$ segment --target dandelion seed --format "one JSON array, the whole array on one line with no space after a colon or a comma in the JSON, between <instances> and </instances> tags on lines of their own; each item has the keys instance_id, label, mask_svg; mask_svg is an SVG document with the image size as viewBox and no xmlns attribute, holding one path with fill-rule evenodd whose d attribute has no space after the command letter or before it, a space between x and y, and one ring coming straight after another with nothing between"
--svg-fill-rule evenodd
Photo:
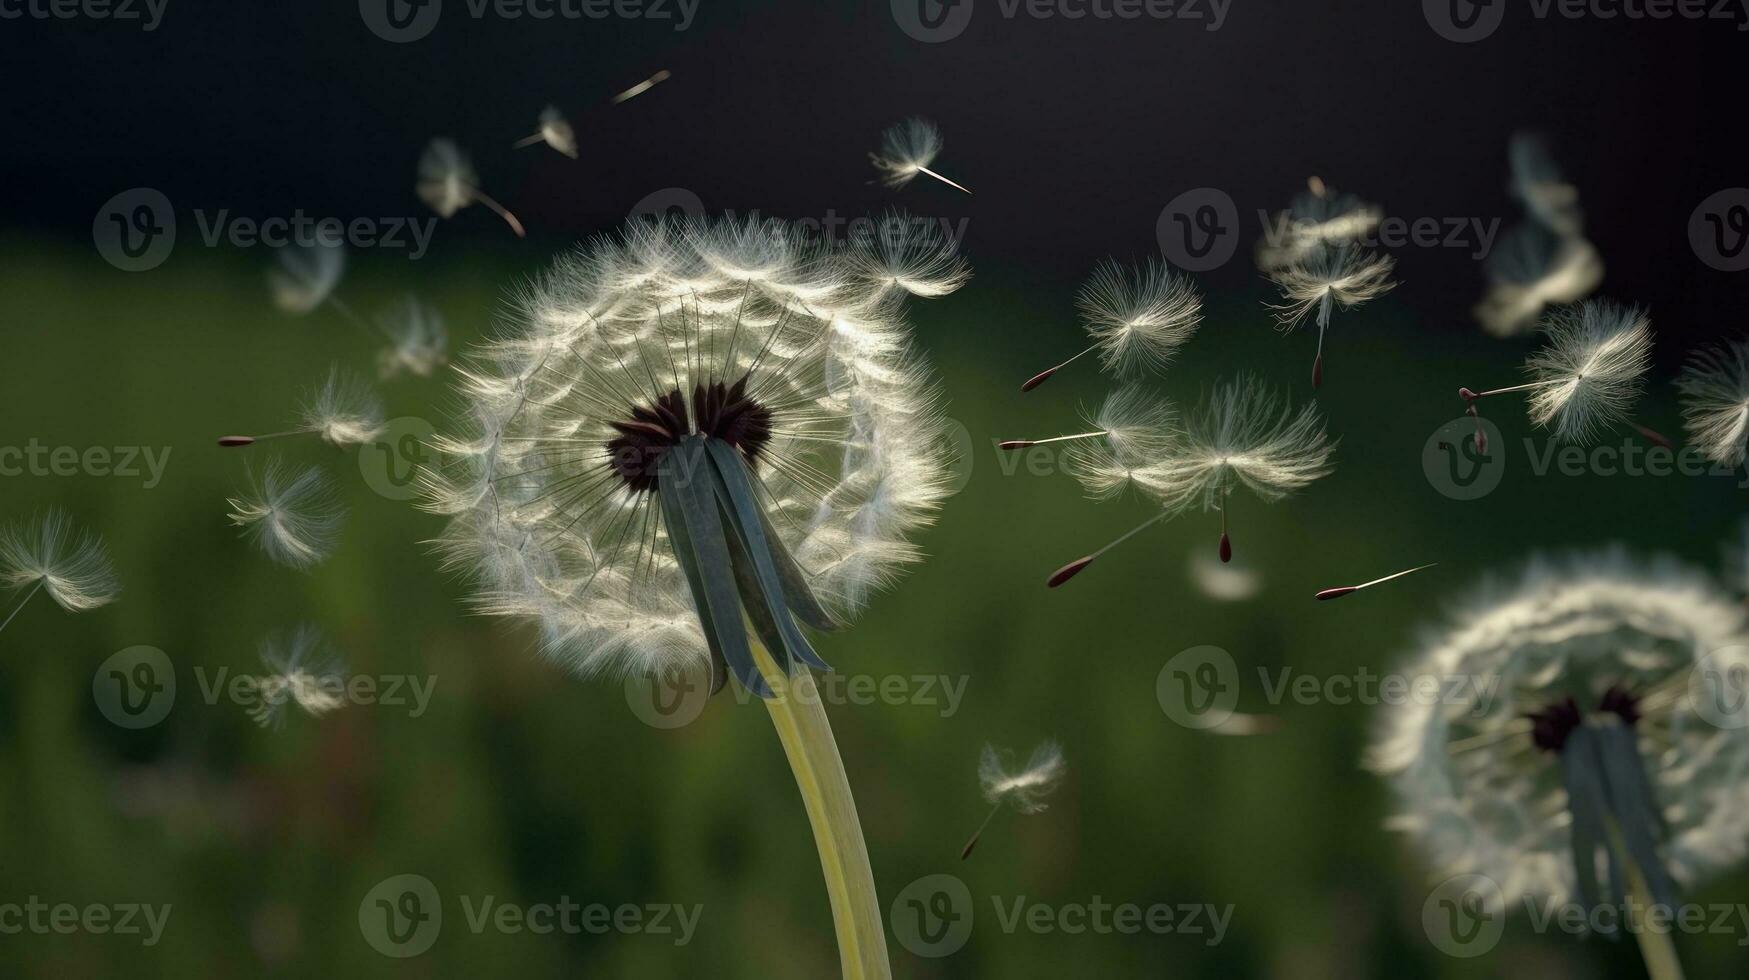
<instances>
[{"instance_id":1,"label":"dandelion seed","mask_svg":"<svg viewBox=\"0 0 1749 980\"><path fill-rule=\"evenodd\" d=\"M1404 570L1353 586L1345 586L1321 590L1315 594L1314 598L1321 601L1338 598L1387 582L1406 576L1424 569L1433 567L1438 563L1430 563Z\"/></svg>"},{"instance_id":2,"label":"dandelion seed","mask_svg":"<svg viewBox=\"0 0 1749 980\"><path fill-rule=\"evenodd\" d=\"M1688 438L1709 460L1733 467L1744 464L1749 441L1749 341L1735 340L1698 351L1689 360L1676 382L1685 406L1683 412Z\"/></svg>"},{"instance_id":3,"label":"dandelion seed","mask_svg":"<svg viewBox=\"0 0 1749 980\"><path fill-rule=\"evenodd\" d=\"M1542 321L1548 343L1526 361L1525 370L1534 379L1524 384L1478 392L1465 387L1458 390L1471 415L1478 418L1478 446L1485 448L1476 404L1481 398L1516 392L1529 392L1528 412L1534 425L1552 427L1556 440L1583 444L1609 424L1632 424L1626 415L1640 392L1643 374L1649 369L1652 335L1649 320L1642 310L1605 301L1588 301L1578 308L1565 307L1554 310ZM1662 436L1635 425L1642 434L1668 445Z\"/></svg>"},{"instance_id":4,"label":"dandelion seed","mask_svg":"<svg viewBox=\"0 0 1749 980\"><path fill-rule=\"evenodd\" d=\"M306 314L332 299L345 270L345 249L339 242L317 242L290 244L275 249L276 265L268 271L269 288L276 306L287 313Z\"/></svg>"},{"instance_id":5,"label":"dandelion seed","mask_svg":"<svg viewBox=\"0 0 1749 980\"><path fill-rule=\"evenodd\" d=\"M637 96L647 91L656 85L670 78L672 73L666 68L658 71L648 78L619 93L611 100L613 104L619 104Z\"/></svg>"},{"instance_id":6,"label":"dandelion seed","mask_svg":"<svg viewBox=\"0 0 1749 980\"><path fill-rule=\"evenodd\" d=\"M379 321L380 330L390 339L390 345L379 353L379 375L386 380L404 372L423 377L429 376L447 361L447 330L442 314L412 296L408 296Z\"/></svg>"},{"instance_id":7,"label":"dandelion seed","mask_svg":"<svg viewBox=\"0 0 1749 980\"><path fill-rule=\"evenodd\" d=\"M1351 194L1338 194L1317 177L1308 179L1308 189L1297 195L1289 209L1276 214L1267 225L1257 247L1257 265L1266 275L1296 265L1320 249L1359 242L1375 231L1383 218L1383 210Z\"/></svg>"},{"instance_id":8,"label":"dandelion seed","mask_svg":"<svg viewBox=\"0 0 1749 980\"><path fill-rule=\"evenodd\" d=\"M1532 327L1549 307L1575 303L1592 294L1603 278L1603 264L1594 246L1582 238L1562 238L1536 222L1523 222L1505 234L1484 261L1484 269L1490 281L1488 292L1474 312L1486 331L1500 337L1517 335Z\"/></svg>"},{"instance_id":9,"label":"dandelion seed","mask_svg":"<svg viewBox=\"0 0 1749 980\"><path fill-rule=\"evenodd\" d=\"M1285 332L1293 330L1315 307L1319 335L1312 373L1313 387L1321 386L1324 337L1334 306L1351 309L1391 291L1396 284L1389 278L1395 261L1389 255L1378 255L1356 245L1345 245L1315 248L1300 260L1273 273L1271 277L1283 293L1286 305L1276 306L1278 326Z\"/></svg>"},{"instance_id":10,"label":"dandelion seed","mask_svg":"<svg viewBox=\"0 0 1749 980\"><path fill-rule=\"evenodd\" d=\"M1155 259L1143 268L1127 268L1109 260L1100 264L1081 290L1077 304L1092 345L1064 361L1037 374L1022 385L1022 392L1032 390L1080 358L1097 350L1103 370L1125 376L1165 367L1183 344L1193 335L1201 321L1201 299L1190 280Z\"/></svg>"},{"instance_id":11,"label":"dandelion seed","mask_svg":"<svg viewBox=\"0 0 1749 980\"><path fill-rule=\"evenodd\" d=\"M477 174L465 153L449 138L437 138L428 145L419 162L416 189L420 198L440 216L447 219L463 208L479 202L500 216L518 237L526 237L525 229L514 214L479 188Z\"/></svg>"},{"instance_id":12,"label":"dandelion seed","mask_svg":"<svg viewBox=\"0 0 1749 980\"><path fill-rule=\"evenodd\" d=\"M258 484L253 481L244 496L229 499L231 523L241 528L275 562L297 569L307 569L325 560L334 549L345 514L331 482L319 468L311 467L291 475L276 458L268 463Z\"/></svg>"},{"instance_id":13,"label":"dandelion seed","mask_svg":"<svg viewBox=\"0 0 1749 980\"><path fill-rule=\"evenodd\" d=\"M1547 901L1619 908L1632 890L1637 904L1675 903L1677 891L1742 860L1749 835L1749 716L1729 685L1749 671L1749 631L1744 608L1705 577L1668 561L1637 561L1615 552L1533 563L1514 585L1489 585L1428 637L1406 672L1439 684L1439 699L1409 699L1385 711L1367 763L1390 781L1400 809L1389 825L1418 839L1441 872L1483 874L1500 886L1495 902Z\"/></svg>"},{"instance_id":14,"label":"dandelion seed","mask_svg":"<svg viewBox=\"0 0 1749 980\"><path fill-rule=\"evenodd\" d=\"M343 660L331 649L318 631L304 624L288 636L268 638L261 643L259 656L268 673L255 678L258 701L249 709L250 718L263 727L282 727L287 709L294 704L310 716L319 717L345 706L346 669Z\"/></svg>"},{"instance_id":15,"label":"dandelion seed","mask_svg":"<svg viewBox=\"0 0 1749 980\"><path fill-rule=\"evenodd\" d=\"M985 745L980 759L979 777L985 801L992 804L992 809L962 849L961 860L967 859L994 817L1005 805L1024 815L1036 814L1046 809L1045 799L1056 790L1066 772L1066 764L1059 745L1053 741L1046 741L1034 749L1024 768L1010 774L1003 755L992 746Z\"/></svg>"},{"instance_id":16,"label":"dandelion seed","mask_svg":"<svg viewBox=\"0 0 1749 980\"><path fill-rule=\"evenodd\" d=\"M382 405L368 385L354 376L343 372L336 365L324 385L314 392L301 410L299 428L261 435L233 435L220 437L218 444L223 447L241 447L272 439L313 434L338 447L366 444L378 437L386 426Z\"/></svg>"},{"instance_id":17,"label":"dandelion seed","mask_svg":"<svg viewBox=\"0 0 1749 980\"><path fill-rule=\"evenodd\" d=\"M912 117L884 131L882 151L869 154L870 161L881 173L881 183L890 188L899 188L908 184L920 173L969 194L969 189L928 168L943 149L943 141L936 124L919 117Z\"/></svg>"},{"instance_id":18,"label":"dandelion seed","mask_svg":"<svg viewBox=\"0 0 1749 980\"><path fill-rule=\"evenodd\" d=\"M538 128L536 132L515 142L513 148L523 148L544 142L559 153L576 160L579 155L575 132L571 124L555 106L547 106L540 115Z\"/></svg>"},{"instance_id":19,"label":"dandelion seed","mask_svg":"<svg viewBox=\"0 0 1749 980\"><path fill-rule=\"evenodd\" d=\"M1566 181L1553 155L1548 139L1538 133L1520 133L1514 135L1509 145L1509 160L1512 176L1512 191L1536 220L1554 233L1565 238L1577 237L1582 231L1583 219L1577 188Z\"/></svg>"},{"instance_id":20,"label":"dandelion seed","mask_svg":"<svg viewBox=\"0 0 1749 980\"><path fill-rule=\"evenodd\" d=\"M40 590L66 611L77 612L98 608L114 600L120 592L114 569L102 540L91 532L76 532L65 512L52 509L42 517L0 529L0 585L11 591L29 588L0 626L2 632Z\"/></svg>"},{"instance_id":21,"label":"dandelion seed","mask_svg":"<svg viewBox=\"0 0 1749 980\"><path fill-rule=\"evenodd\" d=\"M1165 457L1135 472L1133 484L1160 502L1161 511L1098 550L1060 568L1047 579L1047 586L1058 587L1115 547L1154 524L1190 509L1219 510L1222 518L1218 554L1224 564L1233 558L1227 519L1231 492L1241 485L1266 502L1277 500L1328 474L1333 468L1329 460L1334 447L1314 406L1306 405L1297 410L1277 397L1254 378L1243 375L1233 381L1217 385L1208 401L1189 420L1181 439Z\"/></svg>"}]
</instances>

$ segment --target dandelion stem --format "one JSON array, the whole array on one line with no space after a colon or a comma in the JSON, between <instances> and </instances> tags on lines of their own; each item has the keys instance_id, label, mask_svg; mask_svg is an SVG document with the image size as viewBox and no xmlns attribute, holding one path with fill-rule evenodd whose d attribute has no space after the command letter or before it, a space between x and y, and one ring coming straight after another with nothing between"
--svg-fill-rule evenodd
<instances>
[{"instance_id":1,"label":"dandelion stem","mask_svg":"<svg viewBox=\"0 0 1749 980\"><path fill-rule=\"evenodd\" d=\"M803 669L792 675L781 669L751 631L749 637L753 655L775 696L764 700L801 792L820 856L838 940L842 974L845 980L890 980L891 974L880 907L854 801L822 702L810 674Z\"/></svg>"},{"instance_id":2,"label":"dandelion stem","mask_svg":"<svg viewBox=\"0 0 1749 980\"><path fill-rule=\"evenodd\" d=\"M44 586L46 579L39 578L34 586L19 602L8 616L4 622L0 622L0 631L3 631L18 614L35 594Z\"/></svg>"},{"instance_id":3,"label":"dandelion stem","mask_svg":"<svg viewBox=\"0 0 1749 980\"><path fill-rule=\"evenodd\" d=\"M545 141L545 137L544 133L539 132L516 141L512 144L513 148L525 148Z\"/></svg>"},{"instance_id":4,"label":"dandelion stem","mask_svg":"<svg viewBox=\"0 0 1749 980\"><path fill-rule=\"evenodd\" d=\"M999 443L999 448L1006 450L1012 450L1053 443L1105 436L1110 433L1106 430L1100 430L1075 434L1032 440L1006 440Z\"/></svg>"},{"instance_id":5,"label":"dandelion stem","mask_svg":"<svg viewBox=\"0 0 1749 980\"><path fill-rule=\"evenodd\" d=\"M1684 973L1672 942L1669 928L1657 928L1647 917L1635 924L1630 922L1627 927L1635 934L1650 980L1684 980ZM1626 871L1629 908L1636 906L1648 912L1657 902L1651 894L1640 868L1632 859L1613 820L1608 820L1611 847Z\"/></svg>"},{"instance_id":6,"label":"dandelion stem","mask_svg":"<svg viewBox=\"0 0 1749 980\"><path fill-rule=\"evenodd\" d=\"M983 833L1000 810L1003 802L999 799L965 845L960 856L962 861L967 859Z\"/></svg>"},{"instance_id":7,"label":"dandelion stem","mask_svg":"<svg viewBox=\"0 0 1749 980\"><path fill-rule=\"evenodd\" d=\"M917 170L922 173L962 191L968 194L972 193L968 189L946 177L933 171L926 167L918 166Z\"/></svg>"},{"instance_id":8,"label":"dandelion stem","mask_svg":"<svg viewBox=\"0 0 1749 980\"><path fill-rule=\"evenodd\" d=\"M1563 379L1551 379L1513 386L1500 388L1479 392L1473 392L1466 388L1460 388L1460 397L1470 401L1489 396L1535 389L1556 384L1563 383Z\"/></svg>"}]
</instances>

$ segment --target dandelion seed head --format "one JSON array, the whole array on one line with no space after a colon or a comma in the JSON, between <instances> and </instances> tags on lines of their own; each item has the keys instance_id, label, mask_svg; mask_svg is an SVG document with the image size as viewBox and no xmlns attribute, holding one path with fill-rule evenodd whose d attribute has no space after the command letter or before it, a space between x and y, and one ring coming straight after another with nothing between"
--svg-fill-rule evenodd
<instances>
[{"instance_id":1,"label":"dandelion seed head","mask_svg":"<svg viewBox=\"0 0 1749 980\"><path fill-rule=\"evenodd\" d=\"M1151 468L1173 452L1180 436L1178 419L1172 405L1139 386L1132 385L1118 388L1109 395L1097 413L1086 417L1087 424L1104 435L1094 439L1074 441L1067 456L1069 470L1082 484L1089 495L1096 498L1110 498L1131 487L1149 489L1154 475Z\"/></svg>"},{"instance_id":2,"label":"dandelion seed head","mask_svg":"<svg viewBox=\"0 0 1749 980\"><path fill-rule=\"evenodd\" d=\"M1234 485L1244 485L1265 502L1279 499L1332 472L1333 444L1314 405L1308 404L1296 409L1253 376L1244 375L1216 385L1207 401L1188 419L1180 449L1155 466L1155 485L1162 487L1161 500L1170 508L1218 509Z\"/></svg>"},{"instance_id":3,"label":"dandelion seed head","mask_svg":"<svg viewBox=\"0 0 1749 980\"><path fill-rule=\"evenodd\" d=\"M1389 825L1413 835L1444 873L1482 873L1500 885L1508 904L1525 895L1568 901L1576 891L1572 829L1560 763L1536 744L1531 715L1570 698L1596 723L1610 712L1598 707L1611 690L1628 692L1636 706L1631 724L1665 829L1663 856L1674 878L1686 886L1743 858L1749 837L1749 727L1721 727L1697 714L1690 700L1691 682L1704 661L1717 670L1749 671L1749 640L1743 607L1704 576L1670 561L1642 561L1617 551L1534 561L1516 580L1490 582L1425 637L1404 673L1438 680L1441 698L1406 700L1383 713L1367 764L1390 781L1400 809Z\"/></svg>"},{"instance_id":4,"label":"dandelion seed head","mask_svg":"<svg viewBox=\"0 0 1749 980\"><path fill-rule=\"evenodd\" d=\"M1676 383L1682 396L1685 427L1689 439L1709 460L1734 467L1744 464L1749 436L1749 341L1739 339L1700 350L1689 359Z\"/></svg>"},{"instance_id":5,"label":"dandelion seed head","mask_svg":"<svg viewBox=\"0 0 1749 980\"><path fill-rule=\"evenodd\" d=\"M305 430L319 434L326 441L336 446L361 445L374 440L385 428L384 413L381 403L367 383L337 367L333 367L325 383L310 396L301 413L301 425Z\"/></svg>"},{"instance_id":6,"label":"dandelion seed head","mask_svg":"<svg viewBox=\"0 0 1749 980\"><path fill-rule=\"evenodd\" d=\"M377 321L392 343L379 353L379 375L386 380L404 372L421 377L429 376L447 361L447 328L441 313L411 295Z\"/></svg>"},{"instance_id":7,"label":"dandelion seed head","mask_svg":"<svg viewBox=\"0 0 1749 980\"><path fill-rule=\"evenodd\" d=\"M658 220L638 223L569 254L516 294L512 325L457 370L466 407L461 433L437 441L441 463L424 474L428 507L453 519L438 543L447 565L475 572L481 611L535 620L549 656L583 674L706 664L710 654L690 586L669 534L659 490L679 445L698 438L732 449L746 467L773 537L800 567L815 597L835 621L847 621L919 554L908 536L929 520L948 490L948 455L934 381L917 356L894 294L933 295L965 280L959 262L939 262L929 275L875 275L891 261L866 242L843 248L808 242L769 223Z\"/></svg>"},{"instance_id":8,"label":"dandelion seed head","mask_svg":"<svg viewBox=\"0 0 1749 980\"><path fill-rule=\"evenodd\" d=\"M541 113L539 119L539 133L543 141L555 150L568 157L575 159L579 157L579 149L574 128L557 107L548 106Z\"/></svg>"},{"instance_id":9,"label":"dandelion seed head","mask_svg":"<svg viewBox=\"0 0 1749 980\"><path fill-rule=\"evenodd\" d=\"M934 162L944 145L939 129L933 122L920 117L911 117L883 132L881 151L870 154L870 161L881 174L881 183L890 188L903 187Z\"/></svg>"},{"instance_id":10,"label":"dandelion seed head","mask_svg":"<svg viewBox=\"0 0 1749 980\"><path fill-rule=\"evenodd\" d=\"M450 218L459 210L472 204L477 192L478 176L465 152L450 138L436 138L428 144L418 163L416 190L421 200L441 217Z\"/></svg>"},{"instance_id":11,"label":"dandelion seed head","mask_svg":"<svg viewBox=\"0 0 1749 980\"><path fill-rule=\"evenodd\" d=\"M1601 282L1604 268L1596 248L1583 238L1559 236L1537 222L1523 222L1504 234L1483 263L1490 284L1486 296L1474 312L1486 331L1496 336L1513 336L1533 328L1547 308L1578 302L1591 294Z\"/></svg>"},{"instance_id":12,"label":"dandelion seed head","mask_svg":"<svg viewBox=\"0 0 1749 980\"><path fill-rule=\"evenodd\" d=\"M1066 764L1059 744L1054 741L1046 741L1034 749L1025 766L1016 771L1010 771L1010 762L994 746L986 745L980 755L979 778L985 800L993 805L1008 803L1021 814L1033 814L1047 809L1046 798L1057 789L1066 773Z\"/></svg>"},{"instance_id":13,"label":"dandelion seed head","mask_svg":"<svg viewBox=\"0 0 1749 980\"><path fill-rule=\"evenodd\" d=\"M1201 299L1190 280L1155 259L1141 268L1128 268L1109 260L1100 264L1080 292L1077 303L1088 333L1098 347L1103 368L1125 375L1165 366L1201 323Z\"/></svg>"},{"instance_id":14,"label":"dandelion seed head","mask_svg":"<svg viewBox=\"0 0 1749 980\"><path fill-rule=\"evenodd\" d=\"M267 271L269 287L275 305L284 312L299 314L309 313L331 297L343 275L345 266L345 249L339 242L325 242L319 239L313 242L288 244L275 249L275 266Z\"/></svg>"},{"instance_id":15,"label":"dandelion seed head","mask_svg":"<svg viewBox=\"0 0 1749 980\"><path fill-rule=\"evenodd\" d=\"M1390 277L1394 267L1394 259L1353 244L1313 248L1297 261L1272 273L1271 277L1281 291L1286 302L1275 307L1278 325L1285 331L1299 325L1311 312L1333 304L1349 310L1391 291L1396 284Z\"/></svg>"},{"instance_id":16,"label":"dandelion seed head","mask_svg":"<svg viewBox=\"0 0 1749 980\"><path fill-rule=\"evenodd\" d=\"M268 673L256 677L257 702L249 709L250 718L263 727L280 727L290 706L295 705L311 717L320 717L344 706L346 702L344 688L347 675L344 662L313 626L302 625L288 635L268 637L262 641L258 654Z\"/></svg>"},{"instance_id":17,"label":"dandelion seed head","mask_svg":"<svg viewBox=\"0 0 1749 980\"><path fill-rule=\"evenodd\" d=\"M1356 243L1372 233L1384 218L1382 208L1364 201L1356 195L1337 192L1318 181L1296 195L1289 209L1277 213L1270 221L1257 247L1257 263L1260 270L1267 273L1287 268L1302 261L1318 249Z\"/></svg>"},{"instance_id":18,"label":"dandelion seed head","mask_svg":"<svg viewBox=\"0 0 1749 980\"><path fill-rule=\"evenodd\" d=\"M1542 321L1548 343L1526 361L1526 371L1539 386L1529 396L1529 414L1535 425L1551 427L1557 440L1584 443L1608 425L1624 422L1641 389L1643 376L1649 367L1652 342L1650 321L1641 309L1599 300L1553 310Z\"/></svg>"},{"instance_id":19,"label":"dandelion seed head","mask_svg":"<svg viewBox=\"0 0 1749 980\"><path fill-rule=\"evenodd\" d=\"M11 590L39 586L63 609L76 612L102 607L115 599L120 591L114 568L102 540L92 532L75 530L69 517L62 511L53 508L41 517L0 529L0 583Z\"/></svg>"},{"instance_id":20,"label":"dandelion seed head","mask_svg":"<svg viewBox=\"0 0 1749 980\"><path fill-rule=\"evenodd\" d=\"M276 563L304 570L322 562L333 552L345 513L333 486L321 469L312 466L292 473L276 458L268 462L258 482L252 479L243 496L228 499L231 520Z\"/></svg>"},{"instance_id":21,"label":"dandelion seed head","mask_svg":"<svg viewBox=\"0 0 1749 980\"><path fill-rule=\"evenodd\" d=\"M1549 140L1542 134L1525 132L1513 135L1508 149L1512 191L1536 220L1556 234L1565 237L1577 237L1583 230L1583 216L1576 187L1567 182L1553 154Z\"/></svg>"}]
</instances>

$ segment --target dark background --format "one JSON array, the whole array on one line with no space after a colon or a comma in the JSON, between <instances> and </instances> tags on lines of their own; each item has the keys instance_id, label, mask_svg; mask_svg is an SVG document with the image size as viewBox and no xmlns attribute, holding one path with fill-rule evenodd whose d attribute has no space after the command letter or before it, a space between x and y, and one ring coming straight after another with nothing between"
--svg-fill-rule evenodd
<instances>
[{"instance_id":1,"label":"dark background","mask_svg":"<svg viewBox=\"0 0 1749 980\"><path fill-rule=\"evenodd\" d=\"M535 656L532 631L467 615L468 590L420 546L441 522L369 490L350 458L314 445L296 451L345 477L351 515L337 555L308 576L269 565L222 518L244 464L210 445L218 433L276 427L333 361L368 372L374 350L326 310L296 321L272 309L262 282L267 250L200 246L193 215L427 218L412 186L421 147L446 134L471 151L483 185L529 225L523 242L480 207L440 223L429 258L358 249L340 292L369 311L412 289L446 313L459 349L486 332L509 290L575 241L614 229L646 194L684 187L709 209L813 220L900 207L966 224L971 286L914 310L917 331L971 440L969 482L920 541L931 559L820 651L845 671L968 678L964 709L948 719L924 706L830 706L884 902L926 874L958 874L979 902L977 932L955 956L927 960L891 943L897 977L1642 977L1635 948L1534 933L1519 914L1491 955L1460 961L1432 948L1420 922L1433 871L1382 825L1392 801L1359 763L1377 708L1270 703L1248 682L1239 709L1283 716L1279 735L1223 739L1173 725L1154 698L1155 676L1176 651L1219 644L1241 665L1331 676L1389 669L1472 583L1538 553L1621 543L1714 570L1743 513L1741 479L1535 475L1518 447L1546 441L1508 400L1489 411L1513 452L1500 490L1479 501L1448 500L1422 476L1423 444L1461 409L1453 388L1511 383L1533 341L1486 338L1470 317L1485 280L1469 249L1397 247L1398 290L1335 321L1319 403L1340 443L1335 474L1280 505L1237 504L1235 546L1264 587L1244 603L1209 602L1186 569L1214 548L1214 516L1189 515L1148 532L1057 593L1041 587L1045 573L1147 516L1138 501L1092 505L1066 477L1004 470L992 440L1067 431L1109 384L1087 369L1022 398L1017 382L1079 348L1073 294L1098 259L1156 254L1155 219L1179 192L1215 186L1237 202L1245 237L1231 262L1198 276L1209 316L1161 385L1181 401L1243 367L1304 400L1312 337L1276 334L1262 305L1276 295L1249 262L1257 210L1282 207L1313 173L1402 217L1518 219L1507 189L1506 140L1520 128L1550 132L1608 270L1601 294L1649 307L1659 343L1638 419L1674 435L1682 428L1670 379L1695 343L1742 331L1749 276L1713 270L1689 248L1689 217L1708 194L1743 184L1743 35L1728 21L1537 20L1516 0L1496 34L1473 45L1443 40L1413 2L1232 4L1226 22L1005 19L985 0L957 39L925 45L902 33L886 4L701 2L695 24L472 18L453 0L428 38L394 45L369 32L354 3L169 3L163 25L0 19L0 444L173 446L165 484L87 477L0 480L0 522L56 503L106 537L125 586L118 604L75 616L38 599L0 637L0 900L173 903L164 945L148 951L114 936L0 936L0 973L26 975L830 977L838 962L809 829L763 710L720 700L680 732L639 724L619 683L574 681ZM183 703L151 730L118 730L92 706L91 673L112 652L140 643L166 650L188 692L198 668L254 669L257 640L306 620L324 628L359 673L436 677L436 701L421 719L362 705L264 732L227 704ZM359 937L359 897L399 873L423 873L449 896L704 904L699 937L680 949L652 936L472 935L452 901L439 945L411 961L382 958ZM1227 939L1000 933L988 896L1048 902L1209 902L1237 907ZM1000 817L970 863L955 857L983 815L974 769L985 740L1022 750L1050 735L1062 739L1072 774L1045 814ZM177 208L179 242L167 263L145 274L117 271L92 247L92 219L115 193L158 188ZM937 121L947 141L937 166L974 196L923 180L895 192L870 182L881 129L915 113ZM577 124L582 159L511 147L550 101ZM449 377L386 385L389 414L447 422ZM1693 978L1734 975L1740 935L1677 938ZM1312 591L1437 559L1441 568L1339 604L1313 604ZM1696 901L1739 903L1749 885L1740 869L1697 890ZM608 97L664 67L672 79L617 107Z\"/></svg>"}]
</instances>

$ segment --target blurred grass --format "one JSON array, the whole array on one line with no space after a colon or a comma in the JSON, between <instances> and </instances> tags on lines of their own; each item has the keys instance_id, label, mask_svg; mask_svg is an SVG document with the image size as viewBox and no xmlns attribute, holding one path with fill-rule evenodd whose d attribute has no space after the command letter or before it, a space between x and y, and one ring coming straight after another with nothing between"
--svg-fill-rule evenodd
<instances>
[{"instance_id":1,"label":"blurred grass","mask_svg":"<svg viewBox=\"0 0 1749 980\"><path fill-rule=\"evenodd\" d=\"M120 603L73 616L38 598L0 638L0 902L170 902L174 912L158 947L113 935L0 937L0 971L8 976L461 975L820 978L836 971L830 916L805 815L765 712L721 697L691 726L662 732L636 721L619 683L574 681L536 657L529 629L468 616L465 585L442 574L422 545L439 521L370 491L352 455L288 442L271 450L326 465L344 483L352 512L338 554L309 575L274 567L234 535L223 502L243 481L244 457L212 447L217 434L278 429L333 362L368 373L375 355L364 336L327 311L293 320L271 310L260 275L266 256L183 252L150 274L122 275L88 250L16 239L0 243L7 355L0 363L5 445L171 447L164 483L84 476L0 477L0 521L58 503L107 538L125 587ZM1471 330L1464 310L1413 310L1410 289L1336 320L1319 401L1341 443L1336 474L1272 507L1241 496L1231 511L1237 559L1262 572L1263 591L1240 604L1204 599L1187 572L1193 553L1214 551L1218 519L1194 514L1149 530L1060 591L1044 590L1043 576L1146 516L1141 502L1086 503L1071 478L1007 469L992 440L1073 431L1075 408L1102 398L1105 383L1089 365L1022 398L1017 382L1077 348L1070 283L982 271L962 294L914 308L914 319L972 444L969 481L921 540L931 557L850 631L821 640L822 655L847 673L966 678L966 701L948 718L940 705L831 706L884 901L921 875L952 872L969 885L978 914L970 944L948 959L924 960L891 943L896 976L1452 977L1642 975L1633 947L1534 935L1519 914L1495 953L1470 962L1441 956L1420 932L1429 871L1383 827L1387 795L1359 763L1375 708L1265 703L1257 668L1328 675L1387 669L1410 648L1414 630L1486 571L1509 569L1534 550L1626 542L1711 566L1743 510L1735 482L1719 478L1534 476L1518 452L1495 494L1467 503L1441 497L1421 474L1421 444L1461 410L1454 387L1509 382L1524 349ZM260 637L303 622L319 625L360 673L435 677L429 711L363 705L263 732L234 705L202 701L195 671L252 671ZM450 264L359 258L340 292L355 309L376 310L412 288L444 312L461 344L482 332L508 285L546 262L531 247ZM1305 399L1312 335L1275 336L1257 290L1211 298L1206 326L1160 384L1187 404L1216 377L1250 369ZM509 902L702 903L699 933L682 948L664 936L470 933L456 896ZM1222 944L1191 936L1004 935L989 901L1235 904ZM1157 705L1154 679L1173 653L1202 643L1225 647L1241 665L1241 710L1282 714L1283 731L1259 738L1217 738L1177 727ZM999 817L971 862L957 863L958 847L985 814L973 773L985 740L1022 751L1052 735L1064 743L1072 775L1045 814ZM430 954L386 960L360 939L358 903L378 880L408 871L430 877L445 897L443 934ZM113 652L139 643L166 650L179 672L176 709L157 727L129 732L105 722L91 700L92 671ZM444 422L449 384L440 378L386 384L390 413ZM1678 938L1692 977L1722 976L1741 956L1730 935ZM1432 560L1441 567L1342 603L1313 604L1311 592ZM1648 425L1678 431L1672 392L1659 383L1643 404ZM1488 406L1515 452L1530 432L1519 405ZM1692 897L1735 902L1749 882L1741 872Z\"/></svg>"}]
</instances>

